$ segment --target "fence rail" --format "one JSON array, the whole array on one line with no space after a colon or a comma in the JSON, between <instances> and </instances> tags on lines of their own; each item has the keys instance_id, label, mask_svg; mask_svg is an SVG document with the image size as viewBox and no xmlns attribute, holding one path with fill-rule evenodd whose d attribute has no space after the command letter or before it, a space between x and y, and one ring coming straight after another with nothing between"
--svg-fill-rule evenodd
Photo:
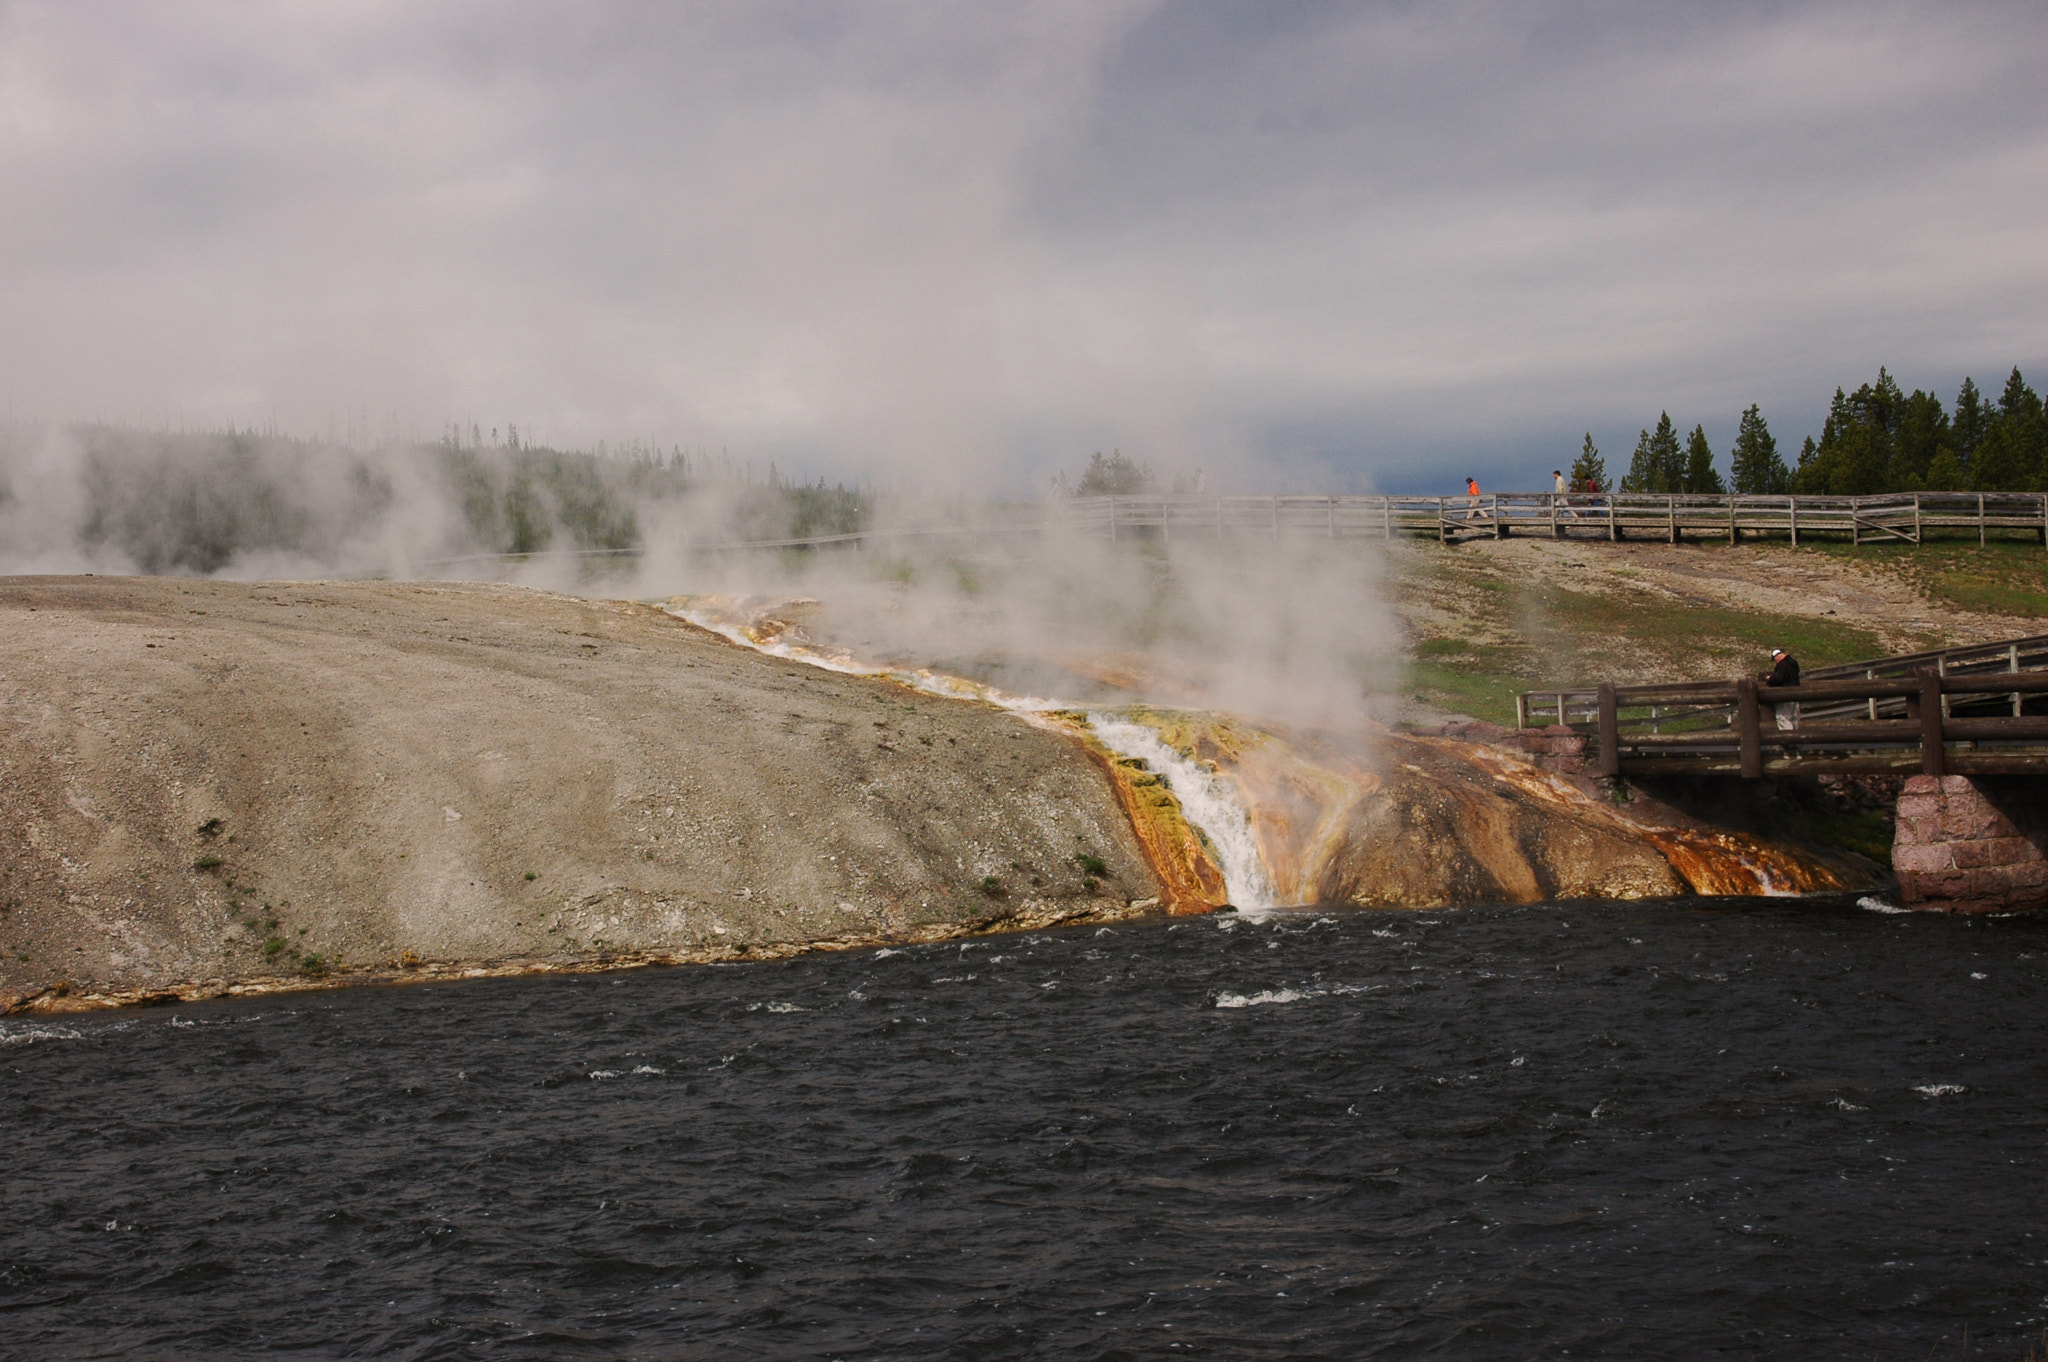
<instances>
[{"instance_id":1,"label":"fence rail","mask_svg":"<svg viewBox=\"0 0 2048 1362\"><path fill-rule=\"evenodd\" d=\"M1915 492L1866 496L1720 496L1677 494L1508 493L1444 497L1399 496L1382 494L1229 496L1161 494L1075 498L1054 504L1055 522L1077 532L1111 538L1219 538L1247 535L1385 539L1422 534L1442 541L1536 535L1554 538L1649 539L1786 536L1793 544L1814 536L1846 537L1852 542L1921 542L1928 529L1976 531L1981 545L1994 533L2022 532L2048 545L2048 493Z\"/></svg>"},{"instance_id":2,"label":"fence rail","mask_svg":"<svg viewBox=\"0 0 2048 1362\"><path fill-rule=\"evenodd\" d=\"M1990 645L1907 655L1812 670L1798 687L1766 688L1753 678L1646 685L1560 686L1525 692L1516 697L1520 727L1566 726L1587 737L1601 775L1722 772L1753 776L1819 771L1918 771L1929 774L2048 773L2048 636L2033 636Z\"/></svg>"}]
</instances>

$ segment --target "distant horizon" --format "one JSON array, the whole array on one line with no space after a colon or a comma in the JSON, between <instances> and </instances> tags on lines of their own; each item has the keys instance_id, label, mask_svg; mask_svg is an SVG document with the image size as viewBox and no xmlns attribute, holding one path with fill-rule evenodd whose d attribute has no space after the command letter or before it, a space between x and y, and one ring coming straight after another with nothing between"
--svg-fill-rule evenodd
<instances>
[{"instance_id":1,"label":"distant horizon","mask_svg":"<svg viewBox=\"0 0 2048 1362\"><path fill-rule=\"evenodd\" d=\"M1581 427L1565 437L1531 432L1503 447L1494 443L1419 455L1433 465L1429 472L1403 469L1368 486L1349 485L1358 473L1336 458L1318 457L1275 463L1267 486L1238 482L1208 487L1211 492L1256 494L1379 493L1394 495L1460 495L1467 475L1476 477L1485 492L1549 491L1552 468L1569 469L1589 433L1616 481L1626 471L1636 440L1670 409L1660 407L1632 431L1617 427L1603 440L1601 430ZM598 438L584 445L551 440L546 429L510 421L460 423L484 428L483 447L506 448L505 435L517 428L522 448L542 448L564 453L621 457L635 448L731 459L737 469L752 463L765 482L769 464L777 465L786 481L887 487L917 481L916 471L890 472L805 463L801 454L751 452L671 441L658 446L647 437ZM359 451L431 446L445 442L456 422L443 422L437 434L371 435L372 422L346 423L343 431L300 431L266 424L168 424L95 416L54 419L10 413L4 419L20 424L67 428L98 425L146 433L242 435L284 439ZM1992 378L1960 372L1946 390L1902 377L1888 365L1828 389L1815 407L1810 426L1794 431L1783 428L1768 409L1762 412L1787 463L1796 465L1799 447L1806 437L1819 438L1835 391L1849 392L1887 372L1906 392L1926 391L1951 409L1965 379L1993 398L2016 367L2032 386L2048 372L2048 362L2037 370L2007 364ZM1030 467L1000 469L986 486L996 493L1043 494L1051 479L1063 473L1074 482L1094 448ZM1718 422L1671 413L1681 435L1702 425L1724 476L1742 407ZM1201 472L1213 480L1228 473L1200 466L1161 466L1138 450L1121 449L1169 485L1174 476ZM1455 464L1455 474L1437 472ZM1517 476L1527 483L1508 485Z\"/></svg>"}]
</instances>

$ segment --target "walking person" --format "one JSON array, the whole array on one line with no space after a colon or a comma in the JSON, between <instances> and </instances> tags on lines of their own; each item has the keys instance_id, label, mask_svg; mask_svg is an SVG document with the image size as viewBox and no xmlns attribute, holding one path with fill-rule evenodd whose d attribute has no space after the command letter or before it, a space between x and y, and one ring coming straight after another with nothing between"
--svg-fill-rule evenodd
<instances>
[{"instance_id":1,"label":"walking person","mask_svg":"<svg viewBox=\"0 0 2048 1362\"><path fill-rule=\"evenodd\" d=\"M1466 494L1469 500L1470 509L1468 513L1468 519L1487 519L1485 512L1480 507L1481 491L1476 479L1468 475L1466 479Z\"/></svg>"},{"instance_id":2,"label":"walking person","mask_svg":"<svg viewBox=\"0 0 2048 1362\"><path fill-rule=\"evenodd\" d=\"M1771 653L1773 665L1772 671L1759 678L1764 686L1773 688L1784 687L1797 688L1800 680L1800 665L1796 659L1782 648L1774 648ZM1799 707L1796 701L1774 703L1776 726L1779 730L1793 730L1797 727Z\"/></svg>"},{"instance_id":3,"label":"walking person","mask_svg":"<svg viewBox=\"0 0 2048 1362\"><path fill-rule=\"evenodd\" d=\"M1575 512L1571 510L1570 485L1561 469L1553 469L1553 501L1562 508L1563 515L1569 517L1575 516Z\"/></svg>"}]
</instances>

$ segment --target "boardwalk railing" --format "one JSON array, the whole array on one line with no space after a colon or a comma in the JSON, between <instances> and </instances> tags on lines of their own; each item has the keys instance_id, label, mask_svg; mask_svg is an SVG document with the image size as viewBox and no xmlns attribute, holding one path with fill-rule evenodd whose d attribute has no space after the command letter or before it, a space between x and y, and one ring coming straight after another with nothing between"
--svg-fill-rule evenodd
<instances>
[{"instance_id":1,"label":"boardwalk railing","mask_svg":"<svg viewBox=\"0 0 2048 1362\"><path fill-rule=\"evenodd\" d=\"M1858 497L1512 493L1443 497L1352 495L1214 496L1170 493L1074 498L1053 505L1055 521L1076 532L1110 538L1198 539L1246 536L1392 539L1402 535L1426 535L1446 542L1473 537L1543 536L1552 538L1647 539L1783 536L1794 542L1817 535L1846 537L1852 542L1920 542L1928 529L1975 531L1981 544L1994 532L2022 531L2048 545L2048 493L1913 492Z\"/></svg>"},{"instance_id":2,"label":"boardwalk railing","mask_svg":"<svg viewBox=\"0 0 2048 1362\"><path fill-rule=\"evenodd\" d=\"M1597 685L1527 691L1516 698L1521 727L1564 724L1590 737L1595 766L1600 775L1694 773L1765 774L1917 771L1929 774L2048 773L2048 635L1977 647L1902 656L1808 671L1797 688L1768 688L1751 679L1637 686Z\"/></svg>"}]
</instances>

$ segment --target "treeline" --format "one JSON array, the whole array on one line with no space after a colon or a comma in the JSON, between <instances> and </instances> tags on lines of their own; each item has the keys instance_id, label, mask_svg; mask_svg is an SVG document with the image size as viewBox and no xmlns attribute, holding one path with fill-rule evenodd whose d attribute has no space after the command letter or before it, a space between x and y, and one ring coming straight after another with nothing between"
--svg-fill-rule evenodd
<instances>
[{"instance_id":1,"label":"treeline","mask_svg":"<svg viewBox=\"0 0 2048 1362\"><path fill-rule=\"evenodd\" d=\"M2048 491L2048 421L2043 402L2015 366L1995 403L1983 395L1970 377L1965 379L1950 409L1935 395L1918 389L1907 395L1887 371L1850 393L1838 388L1819 438L1807 437L1793 466L1786 463L1757 404L1741 416L1725 479L1701 425L1681 440L1668 413L1662 414L1654 430L1643 430L1618 489L1622 492L1853 495L1914 491ZM1570 475L1574 489L1612 490L1603 458L1588 433Z\"/></svg>"},{"instance_id":2,"label":"treeline","mask_svg":"<svg viewBox=\"0 0 2048 1362\"><path fill-rule=\"evenodd\" d=\"M788 482L771 463L766 484L738 476L730 462L641 448L596 454L506 443L461 445L454 441L366 450L251 431L186 433L91 425L55 432L28 426L0 427L0 554L60 561L67 550L150 573L214 573L254 554L310 561L344 571L375 570L381 561L405 570L468 554L640 549L656 527L726 540L798 538L860 530L872 512L872 495L863 489Z\"/></svg>"}]
</instances>

